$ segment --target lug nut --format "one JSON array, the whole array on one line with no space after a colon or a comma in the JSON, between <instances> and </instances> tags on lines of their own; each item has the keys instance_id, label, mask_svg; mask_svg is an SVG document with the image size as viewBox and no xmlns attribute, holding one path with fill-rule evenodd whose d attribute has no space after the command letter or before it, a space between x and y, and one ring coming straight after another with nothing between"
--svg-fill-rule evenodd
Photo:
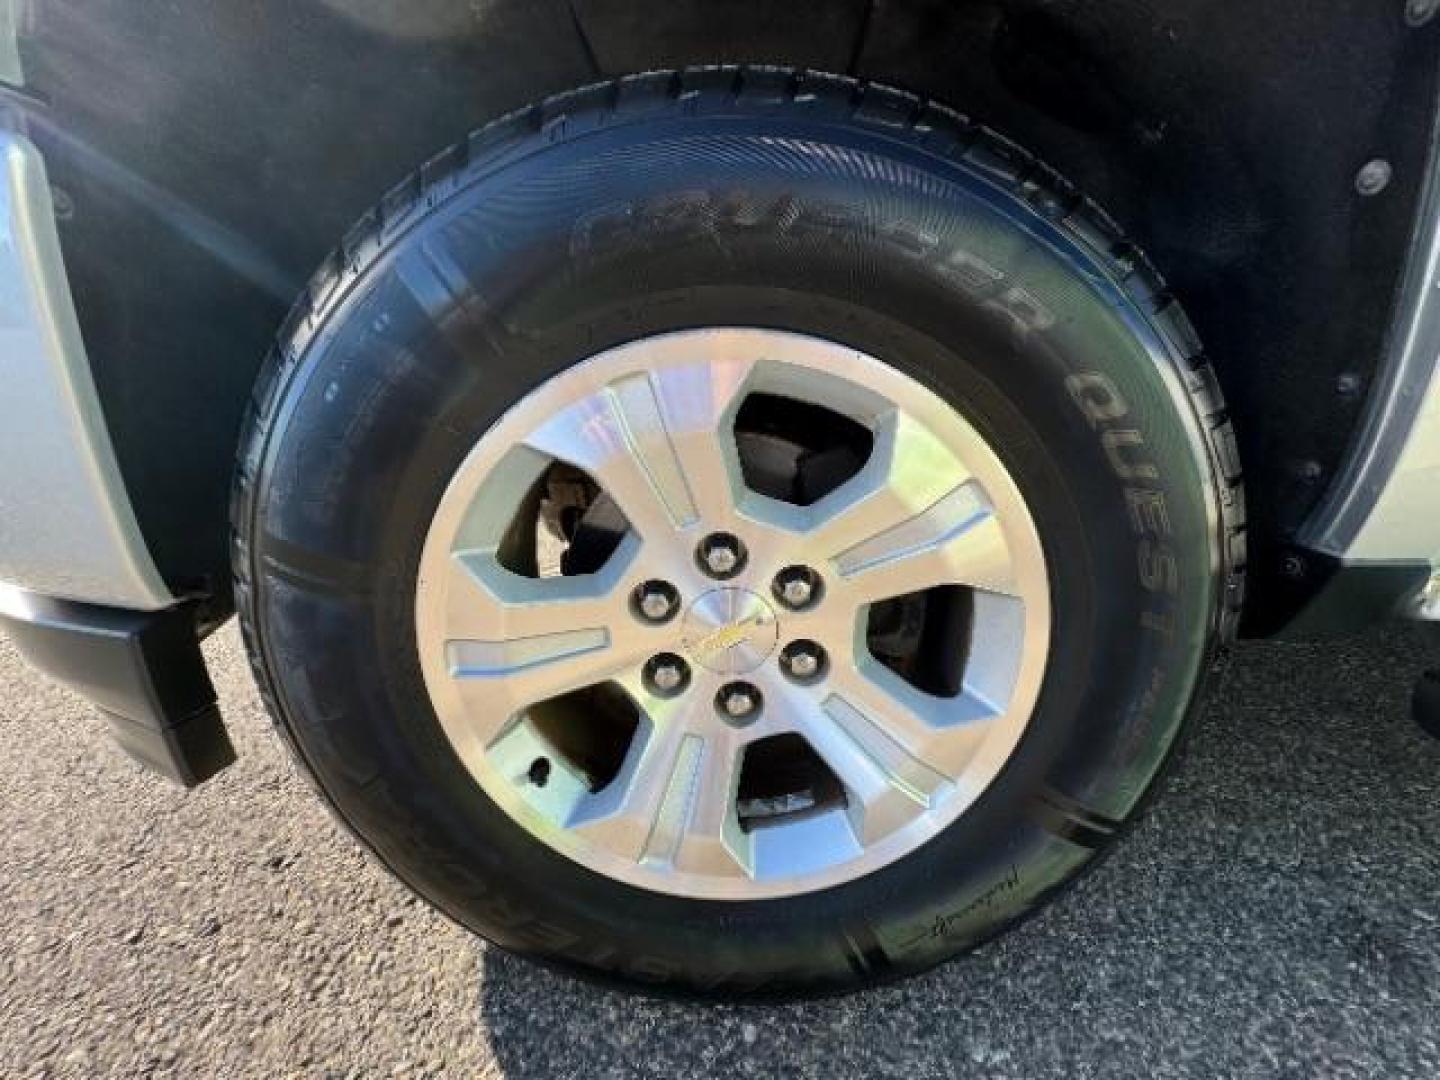
<instances>
[{"instance_id":1,"label":"lug nut","mask_svg":"<svg viewBox=\"0 0 1440 1080\"><path fill-rule=\"evenodd\" d=\"M712 576L718 578L728 578L734 576L744 564L745 552L743 545L737 537L727 533L715 533L706 537L701 543L697 551L697 559L704 570Z\"/></svg>"},{"instance_id":2,"label":"lug nut","mask_svg":"<svg viewBox=\"0 0 1440 1080\"><path fill-rule=\"evenodd\" d=\"M641 610L646 617L654 621L658 621L667 617L672 609L671 601L664 593L657 591L648 591L642 595L640 603Z\"/></svg>"},{"instance_id":3,"label":"lug nut","mask_svg":"<svg viewBox=\"0 0 1440 1080\"><path fill-rule=\"evenodd\" d=\"M658 689L665 692L669 692L678 688L683 681L684 675L678 666L671 664L663 664L656 667L652 674L652 679Z\"/></svg>"},{"instance_id":4,"label":"lug nut","mask_svg":"<svg viewBox=\"0 0 1440 1080\"><path fill-rule=\"evenodd\" d=\"M731 721L746 721L754 716L761 708L762 698L758 689L749 683L736 682L725 685L718 693L716 700L718 709Z\"/></svg>"},{"instance_id":5,"label":"lug nut","mask_svg":"<svg viewBox=\"0 0 1440 1080\"><path fill-rule=\"evenodd\" d=\"M782 650L779 658L782 668L791 678L801 682L809 682L819 677L823 672L825 664L825 656L823 648L817 643L809 640L800 640L791 643Z\"/></svg>"},{"instance_id":6,"label":"lug nut","mask_svg":"<svg viewBox=\"0 0 1440 1080\"><path fill-rule=\"evenodd\" d=\"M743 717L754 711L755 703L753 696L744 691L736 690L726 696L724 704L727 714L735 718Z\"/></svg>"},{"instance_id":7,"label":"lug nut","mask_svg":"<svg viewBox=\"0 0 1440 1080\"><path fill-rule=\"evenodd\" d=\"M791 675L800 678L809 678L819 671L819 657L809 652L797 652L790 657L788 667Z\"/></svg>"},{"instance_id":8,"label":"lug nut","mask_svg":"<svg viewBox=\"0 0 1440 1080\"><path fill-rule=\"evenodd\" d=\"M656 580L652 580L643 583L636 588L634 600L636 609L643 619L652 623L663 623L674 615L679 606L679 596L674 587L667 582Z\"/></svg>"},{"instance_id":9,"label":"lug nut","mask_svg":"<svg viewBox=\"0 0 1440 1080\"><path fill-rule=\"evenodd\" d=\"M655 692L663 696L673 695L683 690L689 681L689 668L683 659L673 653L661 653L652 658L647 664L644 672L647 685Z\"/></svg>"},{"instance_id":10,"label":"lug nut","mask_svg":"<svg viewBox=\"0 0 1440 1080\"><path fill-rule=\"evenodd\" d=\"M792 566L784 569L777 574L772 587L772 591L781 603L792 610L799 610L809 607L819 599L821 584L819 576L814 570L804 566Z\"/></svg>"},{"instance_id":11,"label":"lug nut","mask_svg":"<svg viewBox=\"0 0 1440 1080\"><path fill-rule=\"evenodd\" d=\"M732 548L725 546L718 546L708 551L706 557L707 566L715 573L722 575L732 572L738 564L738 555Z\"/></svg>"},{"instance_id":12,"label":"lug nut","mask_svg":"<svg viewBox=\"0 0 1440 1080\"><path fill-rule=\"evenodd\" d=\"M799 607L808 603L812 594L812 589L808 581L801 578L797 578L786 582L783 587L782 594L785 600L790 606Z\"/></svg>"}]
</instances>

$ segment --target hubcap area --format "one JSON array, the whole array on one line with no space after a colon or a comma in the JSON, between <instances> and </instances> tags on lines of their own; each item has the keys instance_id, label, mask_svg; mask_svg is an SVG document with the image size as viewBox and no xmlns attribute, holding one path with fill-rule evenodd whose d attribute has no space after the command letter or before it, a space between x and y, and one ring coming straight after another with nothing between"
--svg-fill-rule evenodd
<instances>
[{"instance_id":1,"label":"hubcap area","mask_svg":"<svg viewBox=\"0 0 1440 1080\"><path fill-rule=\"evenodd\" d=\"M683 624L682 646L695 664L717 675L735 677L753 672L768 660L776 648L779 636L779 623L773 608L759 595L742 588L716 588L703 593L686 612Z\"/></svg>"},{"instance_id":2,"label":"hubcap area","mask_svg":"<svg viewBox=\"0 0 1440 1080\"><path fill-rule=\"evenodd\" d=\"M442 729L477 785L535 840L616 881L678 896L739 900L801 894L869 875L913 851L961 816L999 772L1026 729L1046 666L1051 620L1047 573L1038 533L1021 493L993 450L953 407L900 370L837 343L786 332L726 328L658 335L610 350L552 376L484 433L448 483L424 543L417 582L416 629L421 670Z\"/></svg>"}]
</instances>

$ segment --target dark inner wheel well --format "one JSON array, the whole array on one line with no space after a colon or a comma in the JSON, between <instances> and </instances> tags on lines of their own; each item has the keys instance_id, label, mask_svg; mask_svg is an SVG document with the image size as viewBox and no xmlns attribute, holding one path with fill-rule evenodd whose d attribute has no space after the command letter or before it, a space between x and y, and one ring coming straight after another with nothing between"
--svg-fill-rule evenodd
<instances>
[{"instance_id":1,"label":"dark inner wheel well","mask_svg":"<svg viewBox=\"0 0 1440 1080\"><path fill-rule=\"evenodd\" d=\"M1271 586L1292 534L1323 493L1347 446L1380 355L1423 171L1435 96L1437 26L1409 27L1398 3L1189 0L973 0L837 0L803 3L601 0L503 0L477 8L463 0L384 6L358 0L264 0L244 6L209 0L160 14L133 0L36 0L19 40L27 93L11 96L63 196L62 241L84 334L126 481L162 572L175 588L228 598L226 491L241 414L258 365L296 291L357 217L418 163L499 112L610 74L697 63L775 62L860 75L940 99L1025 145L1104 206L1147 251L1195 320L1230 401L1250 484L1254 628L1269 625L1287 601ZM1374 197L1356 191L1355 172L1373 157L1389 161L1394 180Z\"/></svg>"}]
</instances>

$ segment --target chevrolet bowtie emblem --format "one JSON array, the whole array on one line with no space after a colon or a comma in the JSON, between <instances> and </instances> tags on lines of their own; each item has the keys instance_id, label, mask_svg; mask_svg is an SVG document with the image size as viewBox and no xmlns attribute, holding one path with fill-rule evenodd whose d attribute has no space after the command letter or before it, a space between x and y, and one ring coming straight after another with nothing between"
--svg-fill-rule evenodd
<instances>
[{"instance_id":1,"label":"chevrolet bowtie emblem","mask_svg":"<svg viewBox=\"0 0 1440 1080\"><path fill-rule=\"evenodd\" d=\"M740 645L749 640L754 629L766 625L769 620L764 613L757 613L751 616L717 628L687 647L697 660L704 661Z\"/></svg>"}]
</instances>

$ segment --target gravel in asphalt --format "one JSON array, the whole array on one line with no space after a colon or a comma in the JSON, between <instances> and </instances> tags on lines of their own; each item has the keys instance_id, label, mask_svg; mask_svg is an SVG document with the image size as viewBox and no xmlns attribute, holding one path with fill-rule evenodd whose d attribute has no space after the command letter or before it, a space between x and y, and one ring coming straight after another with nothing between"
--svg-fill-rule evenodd
<instances>
[{"instance_id":1,"label":"gravel in asphalt","mask_svg":"<svg viewBox=\"0 0 1440 1080\"><path fill-rule=\"evenodd\" d=\"M1406 707L1412 677L1440 648L1411 627L1331 646L1243 646L1159 803L1111 859L1045 913L977 954L907 983L848 998L775 1007L712 1007L654 1002L582 985L488 949L417 902L360 853L297 774L257 702L232 626L205 646L241 762L192 794L148 777L111 747L88 706L31 673L0 640L0 912L0 1076L352 1076L845 1078L850 1077L1432 1077L1440 1074L1440 748L1411 724Z\"/></svg>"}]
</instances>

